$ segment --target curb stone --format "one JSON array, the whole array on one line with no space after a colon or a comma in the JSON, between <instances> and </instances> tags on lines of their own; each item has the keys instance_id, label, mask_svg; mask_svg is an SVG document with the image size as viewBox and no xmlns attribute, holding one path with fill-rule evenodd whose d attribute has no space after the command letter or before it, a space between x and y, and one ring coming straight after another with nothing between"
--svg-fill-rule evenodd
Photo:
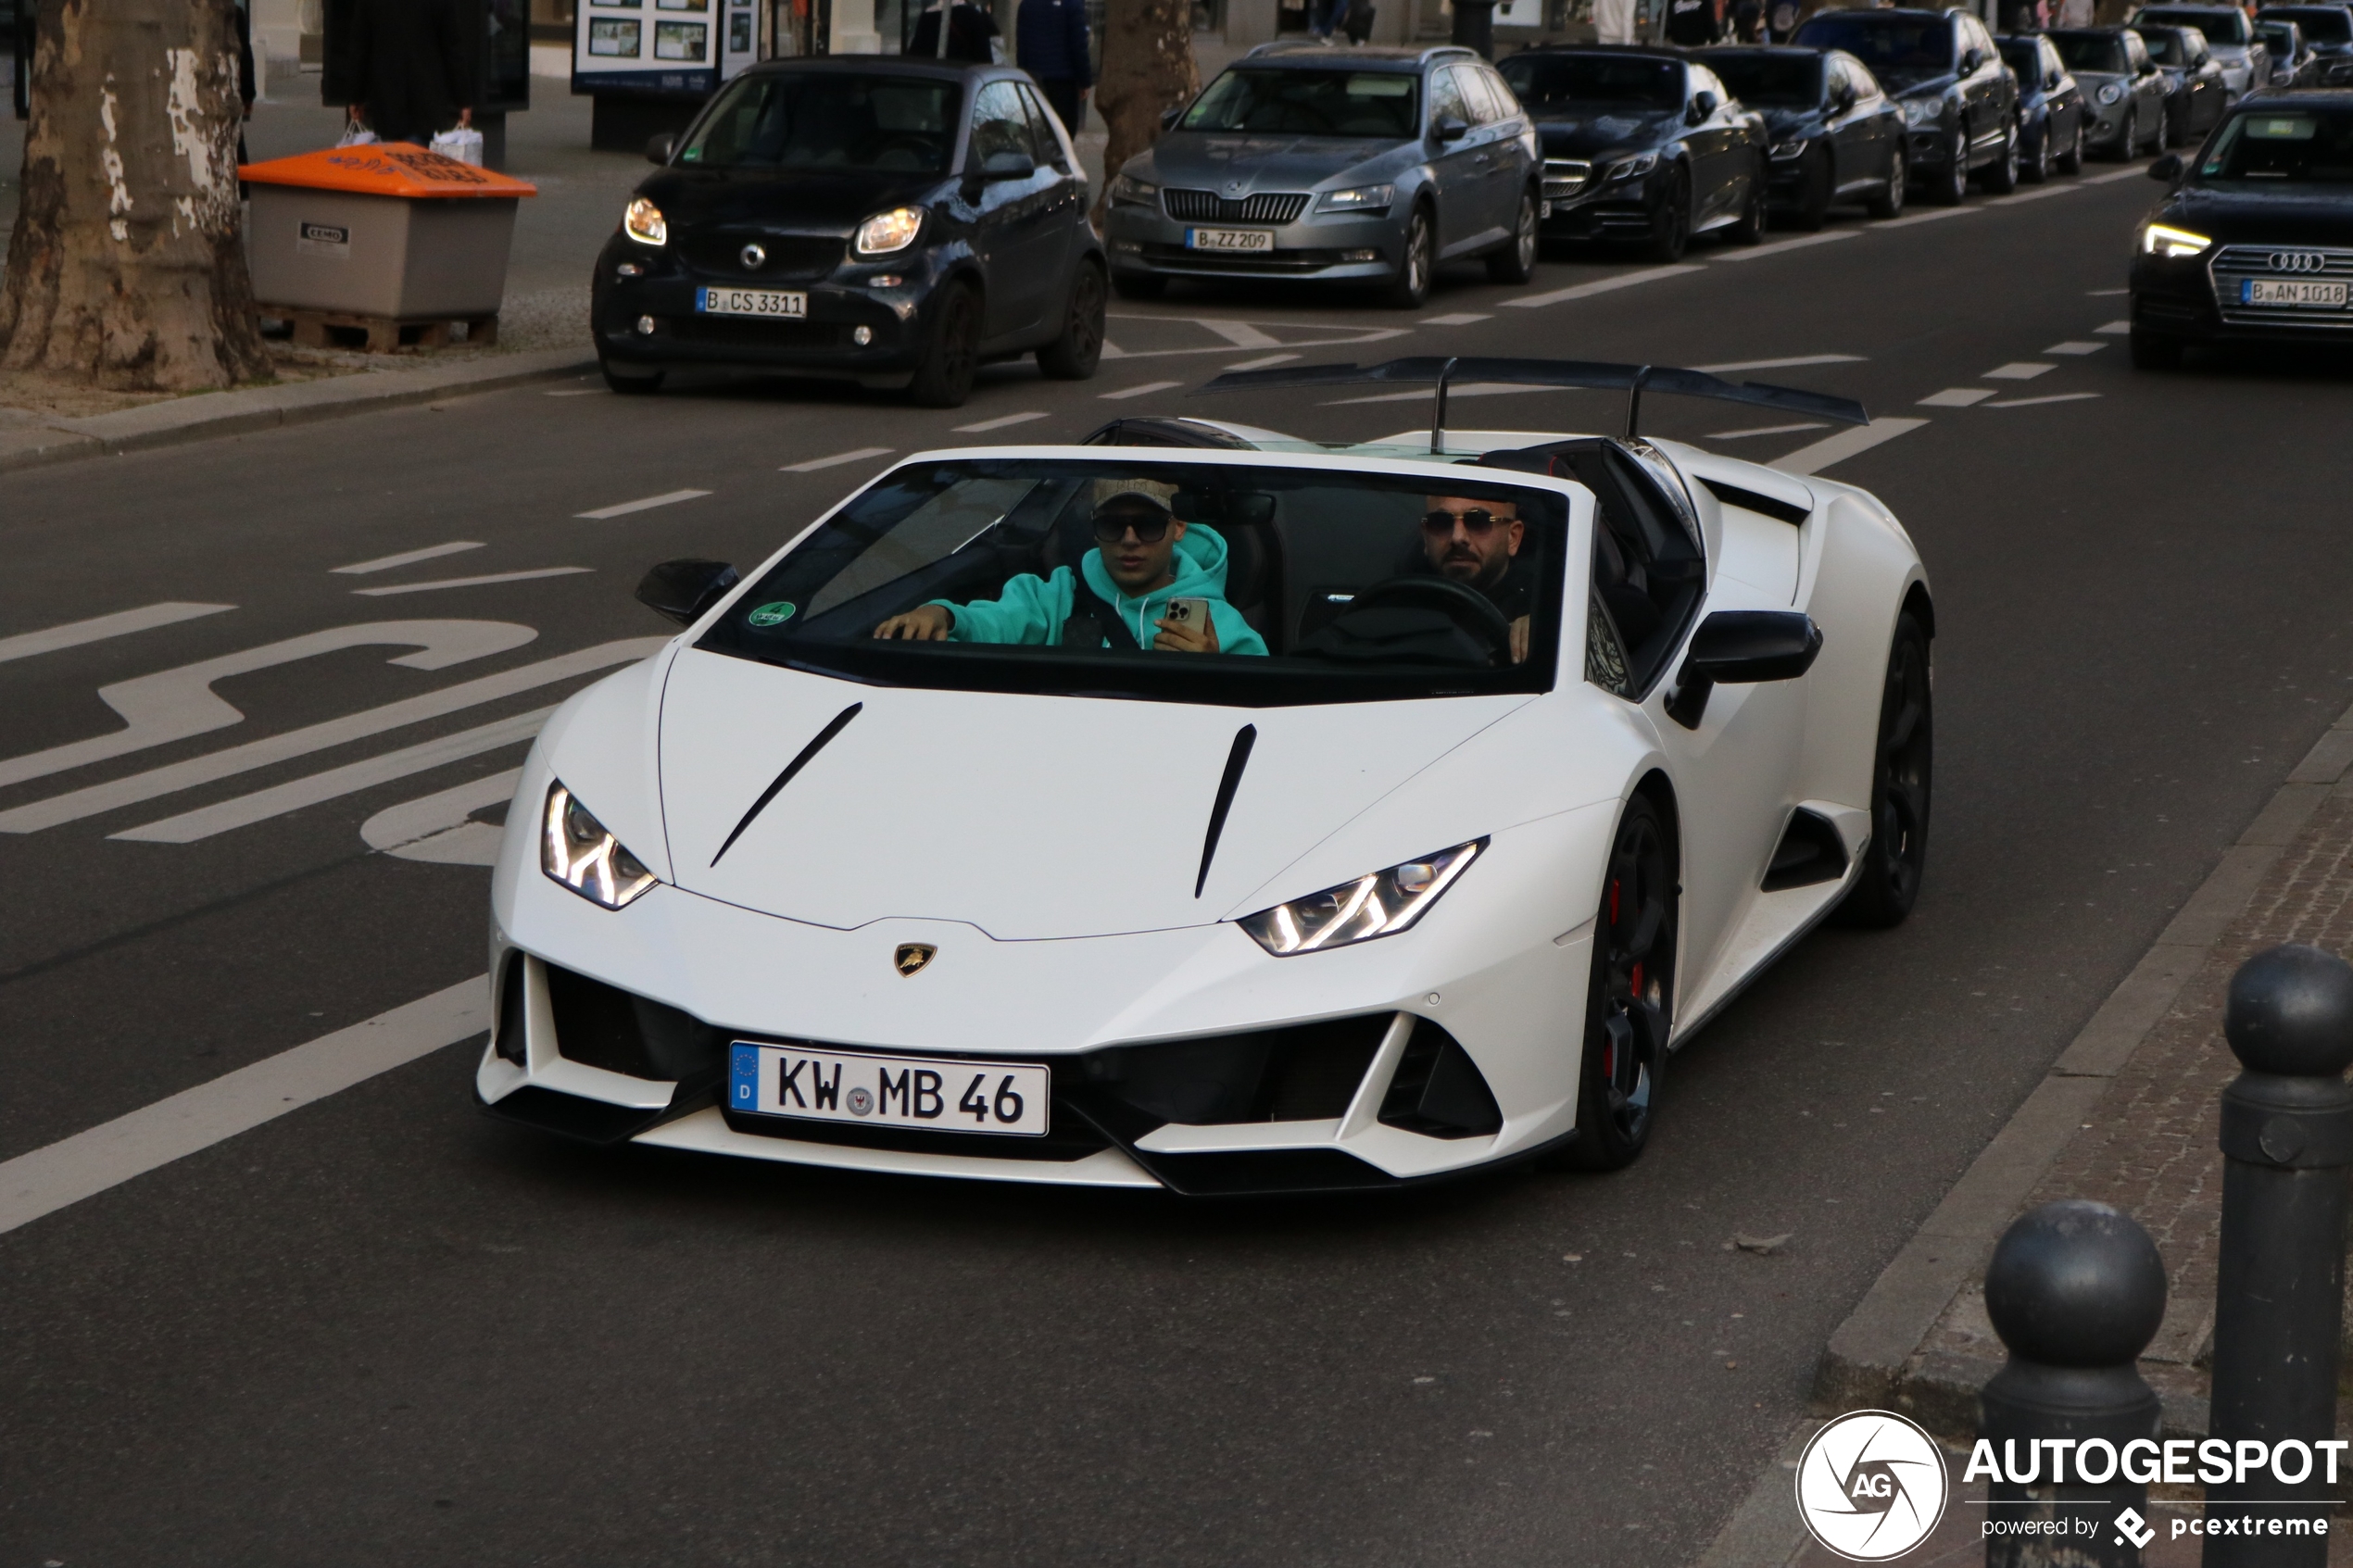
<instances>
[{"instance_id":1,"label":"curb stone","mask_svg":"<svg viewBox=\"0 0 2353 1568\"><path fill-rule=\"evenodd\" d=\"M0 422L0 471L302 423L577 374L597 365L593 353L578 348L497 356L467 363L363 373L318 381L195 395L91 417L46 419L31 416Z\"/></svg>"}]
</instances>

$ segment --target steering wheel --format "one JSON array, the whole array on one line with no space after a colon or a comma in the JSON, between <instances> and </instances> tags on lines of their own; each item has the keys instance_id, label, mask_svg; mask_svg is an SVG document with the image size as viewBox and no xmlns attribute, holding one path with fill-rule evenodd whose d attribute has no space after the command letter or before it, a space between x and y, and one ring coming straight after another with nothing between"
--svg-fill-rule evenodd
<instances>
[{"instance_id":1,"label":"steering wheel","mask_svg":"<svg viewBox=\"0 0 2353 1568\"><path fill-rule=\"evenodd\" d=\"M1486 645L1494 664L1510 662L1511 625L1501 610L1480 592L1451 578L1435 573L1397 576L1377 583L1354 596L1342 616L1370 608L1418 608L1434 609Z\"/></svg>"},{"instance_id":2,"label":"steering wheel","mask_svg":"<svg viewBox=\"0 0 2353 1568\"><path fill-rule=\"evenodd\" d=\"M877 147L872 156L875 160L905 151L917 158L919 168L936 155L939 149L930 137L911 133L901 133L889 138Z\"/></svg>"}]
</instances>

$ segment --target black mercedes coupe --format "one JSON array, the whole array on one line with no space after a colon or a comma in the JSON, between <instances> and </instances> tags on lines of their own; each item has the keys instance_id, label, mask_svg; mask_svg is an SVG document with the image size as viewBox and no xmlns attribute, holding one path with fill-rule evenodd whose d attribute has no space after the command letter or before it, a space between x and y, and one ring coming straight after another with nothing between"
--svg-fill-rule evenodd
<instances>
[{"instance_id":1,"label":"black mercedes coupe","mask_svg":"<svg viewBox=\"0 0 2353 1568\"><path fill-rule=\"evenodd\" d=\"M2272 91L2240 102L2190 162L2170 153L2148 169L2172 189L2138 229L2131 275L2130 344L2133 364L2142 369L2171 369L2189 345L2228 342L2353 343L2353 90Z\"/></svg>"}]
</instances>

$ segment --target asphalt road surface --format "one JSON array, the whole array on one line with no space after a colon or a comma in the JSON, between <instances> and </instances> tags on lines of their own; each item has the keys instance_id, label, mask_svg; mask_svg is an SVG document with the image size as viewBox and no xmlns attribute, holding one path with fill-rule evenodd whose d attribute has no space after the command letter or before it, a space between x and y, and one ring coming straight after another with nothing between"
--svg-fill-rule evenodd
<instances>
[{"instance_id":1,"label":"asphalt road surface","mask_svg":"<svg viewBox=\"0 0 2353 1568\"><path fill-rule=\"evenodd\" d=\"M0 504L0 1162L479 975L486 872L370 848L501 797L533 713L589 678L536 672L412 722L306 728L667 627L629 597L646 564L692 554L751 564L896 452L972 441L1076 439L1113 413L1201 410L1334 440L1419 426L1427 402L1181 395L1222 368L1269 359L1527 352L1717 367L1863 397L1887 423L1825 471L1875 488L1915 533L1937 590L1938 790L1928 889L1901 930L1818 933L1676 1059L1652 1150L1621 1175L1508 1174L1399 1197L1243 1204L842 1174L630 1150L585 1153L479 1117L467 1098L477 1036L0 1234L0 1565L547 1563L1684 1563L1708 1541L1801 1412L1820 1344L2320 731L2353 698L2353 560L2343 536L2344 366L2270 358L2136 375L2116 328L2130 228L2156 193L2130 169L2025 195L1743 253L1704 243L1682 269L1554 260L1521 292L1462 269L1416 317L1286 291L1187 292L1117 310L1101 377L1069 386L1009 365L949 413L817 386L678 383L656 400L611 397L594 379L6 476ZM1836 434L1735 408L1653 397L1650 428L1772 460ZM1460 425L1610 430L1620 407L1600 393L1455 394ZM5 638L160 603L233 607L62 648ZM227 658L208 707L188 675L132 687L130 740L99 688ZM317 642L233 660L286 640L394 620L438 624ZM1793 1237L1770 1257L1725 1248L1735 1231ZM336 571L446 545L447 553L365 573Z\"/></svg>"}]
</instances>

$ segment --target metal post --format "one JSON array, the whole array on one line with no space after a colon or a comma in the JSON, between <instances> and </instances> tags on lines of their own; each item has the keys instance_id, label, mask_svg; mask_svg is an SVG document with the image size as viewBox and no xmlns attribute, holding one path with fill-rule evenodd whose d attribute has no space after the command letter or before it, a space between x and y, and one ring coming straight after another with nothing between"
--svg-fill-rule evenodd
<instances>
[{"instance_id":1,"label":"metal post","mask_svg":"<svg viewBox=\"0 0 2353 1568\"><path fill-rule=\"evenodd\" d=\"M2329 1557L2324 1500L2347 1496L2337 1449L2324 1454L2309 1446L2334 1437L2343 1300L2348 1165L2353 1167L2353 1094L2343 1075L2353 1060L2353 966L2314 947L2276 947L2246 961L2233 978L2225 1009L2225 1035L2245 1070L2222 1095L2220 1141L2225 1162L2212 1374L2210 1435L2229 1442L2236 1462L2288 1446L2285 1469L2296 1471L2296 1449L2310 1455L2309 1472L2299 1482L2284 1481L2266 1457L2256 1468L2234 1462L2232 1480L2207 1487L2205 1568L2322 1568ZM2270 1534L2273 1519L2311 1522L2312 1535ZM2237 1531L2216 1535L2215 1524L2236 1520Z\"/></svg>"},{"instance_id":2,"label":"metal post","mask_svg":"<svg viewBox=\"0 0 2353 1568\"><path fill-rule=\"evenodd\" d=\"M2109 1206L2082 1199L2045 1204L2014 1223L1997 1245L1985 1279L1985 1308L2010 1357L1982 1391L1981 1436L1989 1440L2002 1476L1991 1485L1986 1568L2138 1568L2145 1541L2146 1480L2145 1451L2127 1457L2126 1445L2157 1436L2160 1400L2137 1372L2136 1359L2161 1323L2166 1298L2165 1270L2154 1243L2135 1221ZM2016 1530L2031 1521L2047 1534Z\"/></svg>"}]
</instances>

